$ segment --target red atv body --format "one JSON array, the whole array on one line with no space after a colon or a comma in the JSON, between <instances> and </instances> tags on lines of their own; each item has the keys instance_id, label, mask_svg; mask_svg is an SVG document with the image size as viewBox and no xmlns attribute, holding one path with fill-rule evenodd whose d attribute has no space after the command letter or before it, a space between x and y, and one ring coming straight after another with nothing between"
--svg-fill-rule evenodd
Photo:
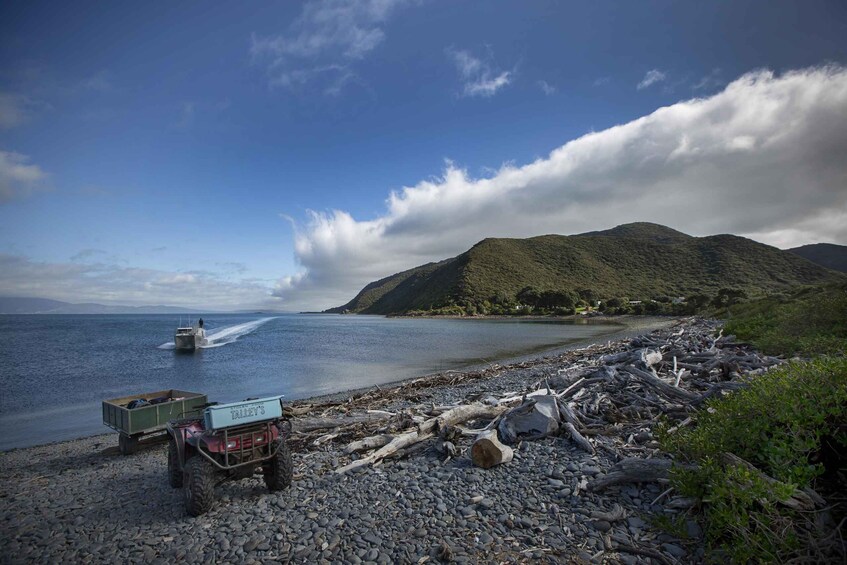
<instances>
[{"instance_id":1,"label":"red atv body","mask_svg":"<svg viewBox=\"0 0 847 565\"><path fill-rule=\"evenodd\" d=\"M215 409L231 409L233 414L248 414L249 423L230 425L221 429L210 428L210 419L205 412L203 418L188 418L168 422L167 429L169 435L168 458L168 473L170 485L175 488L183 487L185 506L188 513L193 516L203 514L214 505L214 488L223 481L243 479L261 472L270 491L279 491L289 486L292 480L293 468L291 455L285 440L290 434L290 423L280 416L262 419L258 409L250 407L266 401L250 401L216 406Z\"/></svg>"}]
</instances>

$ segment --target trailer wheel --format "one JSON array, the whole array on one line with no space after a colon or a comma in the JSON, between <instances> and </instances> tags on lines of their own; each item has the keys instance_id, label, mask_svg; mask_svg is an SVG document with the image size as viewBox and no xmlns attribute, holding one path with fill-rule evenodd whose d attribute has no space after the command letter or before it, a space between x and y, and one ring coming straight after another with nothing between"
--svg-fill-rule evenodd
<instances>
[{"instance_id":1,"label":"trailer wheel","mask_svg":"<svg viewBox=\"0 0 847 565\"><path fill-rule=\"evenodd\" d=\"M123 433L119 434L119 448L122 455L131 455L137 451L138 443L138 436L129 436Z\"/></svg>"},{"instance_id":2,"label":"trailer wheel","mask_svg":"<svg viewBox=\"0 0 847 565\"><path fill-rule=\"evenodd\" d=\"M168 466L168 477L170 486L174 488L181 488L183 485L183 473L179 463L179 455L177 446L174 439L170 438L168 442L168 454L167 458Z\"/></svg>"},{"instance_id":3,"label":"trailer wheel","mask_svg":"<svg viewBox=\"0 0 847 565\"><path fill-rule=\"evenodd\" d=\"M185 462L184 483L183 491L186 510L190 516L198 516L204 514L212 507L214 500L215 470L211 463L200 455L196 455Z\"/></svg>"},{"instance_id":4,"label":"trailer wheel","mask_svg":"<svg viewBox=\"0 0 847 565\"><path fill-rule=\"evenodd\" d=\"M278 439L279 449L276 454L264 468L264 479L268 489L272 492L283 490L291 485L293 474L293 464L291 454L286 442ZM271 446L275 449L276 445Z\"/></svg>"}]
</instances>

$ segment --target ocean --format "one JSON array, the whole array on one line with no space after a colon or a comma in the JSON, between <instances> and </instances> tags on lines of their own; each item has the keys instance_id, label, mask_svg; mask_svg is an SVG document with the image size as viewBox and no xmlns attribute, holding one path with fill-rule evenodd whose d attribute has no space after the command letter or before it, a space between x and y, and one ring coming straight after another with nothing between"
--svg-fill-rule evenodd
<instances>
[{"instance_id":1,"label":"ocean","mask_svg":"<svg viewBox=\"0 0 847 565\"><path fill-rule=\"evenodd\" d=\"M207 394L211 401L229 402L251 397L282 395L289 400L377 385L449 369L456 369L543 352L617 331L621 326L583 321L386 318L377 316L299 315L203 315L210 346L193 352L180 352L172 349L173 333L180 321L177 315L0 315L0 451L110 431L102 423L101 400L174 388Z\"/></svg>"}]
</instances>

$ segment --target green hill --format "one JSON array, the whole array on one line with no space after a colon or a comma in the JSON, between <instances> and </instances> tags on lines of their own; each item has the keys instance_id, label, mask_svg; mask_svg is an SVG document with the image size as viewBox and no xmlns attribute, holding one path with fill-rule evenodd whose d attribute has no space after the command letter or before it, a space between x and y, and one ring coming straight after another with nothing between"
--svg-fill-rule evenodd
<instances>
[{"instance_id":1,"label":"green hill","mask_svg":"<svg viewBox=\"0 0 847 565\"><path fill-rule=\"evenodd\" d=\"M693 237L660 225L645 223L633 223L602 231L570 236L548 235L524 239L489 238L456 257L399 273L368 285L348 304L327 311L378 314L390 314L436 310L456 305L470 311L487 311L488 305L522 302L517 295L528 286L538 292L551 291L594 299L625 297L634 300L648 300L664 297L679 297L701 294L715 296L721 288L737 289L751 296L761 295L798 285L843 280L843 276L790 253L734 235Z\"/></svg>"},{"instance_id":2,"label":"green hill","mask_svg":"<svg viewBox=\"0 0 847 565\"><path fill-rule=\"evenodd\" d=\"M830 269L842 272L847 272L847 246L825 243L817 243L790 249L788 251Z\"/></svg>"}]
</instances>

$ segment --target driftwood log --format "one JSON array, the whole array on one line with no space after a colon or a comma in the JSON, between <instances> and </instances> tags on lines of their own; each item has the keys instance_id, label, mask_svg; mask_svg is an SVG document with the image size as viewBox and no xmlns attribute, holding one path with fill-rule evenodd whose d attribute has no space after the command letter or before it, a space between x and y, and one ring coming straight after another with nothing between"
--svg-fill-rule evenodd
<instances>
[{"instance_id":1,"label":"driftwood log","mask_svg":"<svg viewBox=\"0 0 847 565\"><path fill-rule=\"evenodd\" d=\"M488 469L496 465L512 461L514 453L512 448L500 442L496 430L487 430L478 435L473 444L471 450L471 457L474 464L482 468Z\"/></svg>"},{"instance_id":2,"label":"driftwood log","mask_svg":"<svg viewBox=\"0 0 847 565\"><path fill-rule=\"evenodd\" d=\"M478 403L463 405L448 411L439 416L425 421L416 428L396 436L387 444L369 455L337 469L336 473L344 473L363 466L373 464L401 450L435 436L438 430L447 426L453 426L471 420L481 418L494 418L506 411L507 407L503 406L490 406Z\"/></svg>"},{"instance_id":3,"label":"driftwood log","mask_svg":"<svg viewBox=\"0 0 847 565\"><path fill-rule=\"evenodd\" d=\"M667 459L645 459L632 457L624 459L616 464L609 473L596 479L588 485L589 490L598 491L613 485L636 482L652 482L667 479L673 462Z\"/></svg>"}]
</instances>

